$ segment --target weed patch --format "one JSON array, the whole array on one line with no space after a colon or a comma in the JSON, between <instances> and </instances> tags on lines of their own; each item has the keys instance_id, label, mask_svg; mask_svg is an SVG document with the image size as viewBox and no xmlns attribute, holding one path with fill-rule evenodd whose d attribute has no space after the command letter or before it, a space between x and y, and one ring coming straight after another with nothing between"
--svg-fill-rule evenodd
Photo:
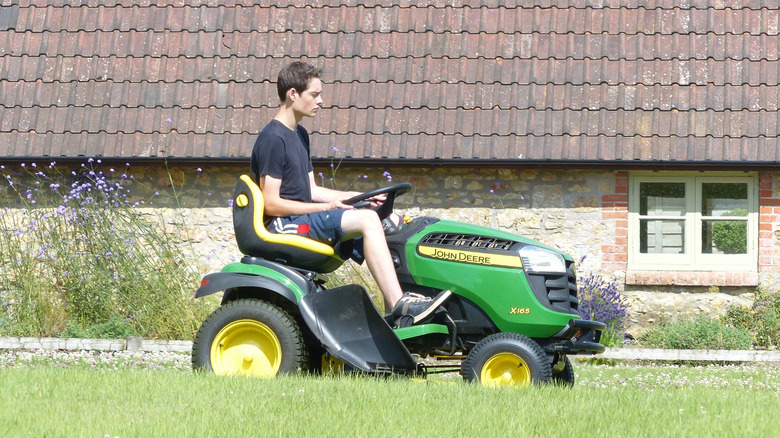
<instances>
[{"instance_id":1,"label":"weed patch","mask_svg":"<svg viewBox=\"0 0 780 438\"><path fill-rule=\"evenodd\" d=\"M769 291L759 287L756 292L754 303L750 306L731 306L721 320L725 323L750 332L757 347L766 348L777 348L780 343L780 291Z\"/></svg>"},{"instance_id":2,"label":"weed patch","mask_svg":"<svg viewBox=\"0 0 780 438\"><path fill-rule=\"evenodd\" d=\"M673 349L707 349L730 350L746 350L752 348L752 336L747 330L729 326L709 317L701 315L689 320L661 321L658 326L642 335L639 339L640 344L650 347Z\"/></svg>"}]
</instances>

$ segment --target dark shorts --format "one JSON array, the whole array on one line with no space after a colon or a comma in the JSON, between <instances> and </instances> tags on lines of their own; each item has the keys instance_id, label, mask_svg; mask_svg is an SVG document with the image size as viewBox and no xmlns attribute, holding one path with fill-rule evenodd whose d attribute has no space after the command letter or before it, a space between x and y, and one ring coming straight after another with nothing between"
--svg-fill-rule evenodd
<instances>
[{"instance_id":1,"label":"dark shorts","mask_svg":"<svg viewBox=\"0 0 780 438\"><path fill-rule=\"evenodd\" d=\"M341 221L345 209L339 209L296 216L268 218L271 220L265 226L272 233L297 234L325 243L335 248L342 259L351 258L360 264L364 260L362 238L344 240L344 233L341 227Z\"/></svg>"}]
</instances>

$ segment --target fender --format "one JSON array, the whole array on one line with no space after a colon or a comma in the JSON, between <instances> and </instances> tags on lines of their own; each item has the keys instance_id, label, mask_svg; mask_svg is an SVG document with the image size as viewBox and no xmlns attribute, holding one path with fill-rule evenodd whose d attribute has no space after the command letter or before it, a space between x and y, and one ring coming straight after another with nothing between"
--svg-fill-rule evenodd
<instances>
[{"instance_id":1,"label":"fender","mask_svg":"<svg viewBox=\"0 0 780 438\"><path fill-rule=\"evenodd\" d=\"M203 279L201 285L196 292L195 298L198 298L233 288L248 287L252 287L270 290L284 297L293 303L297 304L299 300L295 293L291 289L279 282L268 277L251 274L228 272L219 272L206 275Z\"/></svg>"}]
</instances>

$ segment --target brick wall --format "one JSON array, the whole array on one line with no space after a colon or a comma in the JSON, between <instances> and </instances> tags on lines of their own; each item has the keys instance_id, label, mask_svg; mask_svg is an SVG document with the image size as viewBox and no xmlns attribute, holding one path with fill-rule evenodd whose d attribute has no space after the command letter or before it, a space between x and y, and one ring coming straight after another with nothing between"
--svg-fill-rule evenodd
<instances>
[{"instance_id":1,"label":"brick wall","mask_svg":"<svg viewBox=\"0 0 780 438\"><path fill-rule=\"evenodd\" d=\"M601 260L601 269L609 271L625 271L627 267L628 241L628 172L615 172L615 184L613 193L606 193L601 196L601 216L605 222L610 224L614 231L613 238L601 246L602 255Z\"/></svg>"},{"instance_id":2,"label":"brick wall","mask_svg":"<svg viewBox=\"0 0 780 438\"><path fill-rule=\"evenodd\" d=\"M780 184L778 184L778 176L770 173L761 173L759 177L759 250L758 269L761 276L767 282L774 276L770 275L780 273L780 246L778 246L778 237L780 237L780 230L777 223L780 218Z\"/></svg>"}]
</instances>

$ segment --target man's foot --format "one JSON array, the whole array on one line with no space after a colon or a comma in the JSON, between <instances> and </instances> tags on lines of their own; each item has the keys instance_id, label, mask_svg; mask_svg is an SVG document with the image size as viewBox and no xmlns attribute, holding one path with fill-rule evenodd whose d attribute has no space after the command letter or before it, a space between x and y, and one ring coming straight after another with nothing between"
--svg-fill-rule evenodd
<instances>
[{"instance_id":1,"label":"man's foot","mask_svg":"<svg viewBox=\"0 0 780 438\"><path fill-rule=\"evenodd\" d=\"M441 292L434 298L427 297L419 294L408 292L404 293L402 297L397 301L392 310L392 316L397 325L400 320L405 316L413 318L411 324L415 324L427 318L435 312L438 307L445 303L451 294L451 291L447 290Z\"/></svg>"}]
</instances>

